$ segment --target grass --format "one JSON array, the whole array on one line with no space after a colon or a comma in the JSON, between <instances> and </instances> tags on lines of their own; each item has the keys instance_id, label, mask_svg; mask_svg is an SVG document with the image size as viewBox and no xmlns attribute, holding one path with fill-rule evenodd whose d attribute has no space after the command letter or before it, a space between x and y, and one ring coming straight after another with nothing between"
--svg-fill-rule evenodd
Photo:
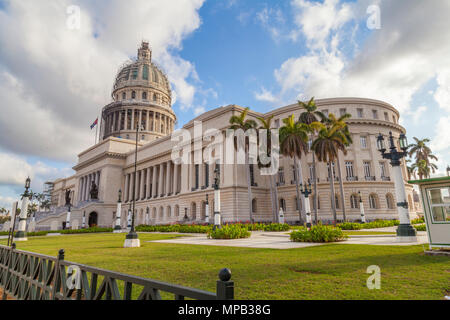
<instances>
[{"instance_id":1,"label":"grass","mask_svg":"<svg viewBox=\"0 0 450 320\"><path fill-rule=\"evenodd\" d=\"M145 241L176 238L180 235L168 234L140 234L142 248L122 249L125 234L110 234L91 234L50 237L35 237L27 242L17 243L19 249L56 256L59 249L64 248L66 252L66 260L135 275L169 282L215 292L217 273L222 267L229 267L232 271L232 279L235 283L235 295L237 299L443 299L444 295L450 293L450 261L448 257L424 255L422 246L378 246L339 244L332 244L303 248L284 250L155 243ZM381 290L367 290L366 282L369 275L366 271L369 265L378 265L381 269ZM5 240L0 240L0 244L6 244Z\"/></svg>"}]
</instances>

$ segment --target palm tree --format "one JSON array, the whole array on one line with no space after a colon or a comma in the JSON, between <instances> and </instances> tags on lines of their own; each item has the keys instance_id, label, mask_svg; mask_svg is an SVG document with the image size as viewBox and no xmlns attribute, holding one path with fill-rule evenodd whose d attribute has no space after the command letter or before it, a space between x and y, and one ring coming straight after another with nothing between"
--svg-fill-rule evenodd
<instances>
[{"instance_id":1,"label":"palm tree","mask_svg":"<svg viewBox=\"0 0 450 320\"><path fill-rule=\"evenodd\" d=\"M413 139L417 142L412 144L408 145L409 151L409 155L411 158L414 154L415 156L416 162L420 160L425 160L428 164L430 161L430 159L436 160L437 162L438 158L434 155L433 155L431 150L426 144L431 140L427 138L420 140L414 136Z\"/></svg>"},{"instance_id":2,"label":"palm tree","mask_svg":"<svg viewBox=\"0 0 450 320\"><path fill-rule=\"evenodd\" d=\"M430 173L432 172L434 173L437 168L437 166L435 164L431 163L427 163L426 160L422 159L411 165L414 170L417 170L417 174L419 175L419 179L428 178L430 177Z\"/></svg>"},{"instance_id":3,"label":"palm tree","mask_svg":"<svg viewBox=\"0 0 450 320\"><path fill-rule=\"evenodd\" d=\"M280 128L280 153L287 157L293 158L294 162L294 167L295 173L294 178L296 186L297 200L297 206L299 213L300 224L302 224L302 219L300 207L300 202L299 181L303 181L301 166L297 161L301 159L302 153L306 154L308 147L307 148L308 135L312 130L322 126L319 122L314 122L310 125L296 121L295 122L294 115L291 116L283 120L284 126ZM302 194L302 201L304 197Z\"/></svg>"},{"instance_id":4,"label":"palm tree","mask_svg":"<svg viewBox=\"0 0 450 320\"><path fill-rule=\"evenodd\" d=\"M277 202L278 197L276 185L275 180L275 174L269 176L270 195L271 197L272 209L273 221L276 222L278 221L278 200ZM271 151L272 143L271 136L272 122L274 115L272 115L265 119L262 117L257 117L260 123L259 129L266 130L267 136L266 135L267 147L267 154L269 158L271 155ZM266 167L272 165L271 163L264 165L259 160L258 163L259 168Z\"/></svg>"},{"instance_id":5,"label":"palm tree","mask_svg":"<svg viewBox=\"0 0 450 320\"><path fill-rule=\"evenodd\" d=\"M257 125L256 121L250 119L246 119L248 114L249 108L245 108L240 115L234 115L229 119L230 127L231 129L236 130L240 129L246 132L247 130L256 129ZM249 144L244 138L245 154L245 163L247 175L248 195L249 208L249 212L250 222L254 223L253 215L252 198L252 192L250 178L249 150ZM237 141L235 139L235 147L237 150L238 146Z\"/></svg>"},{"instance_id":6,"label":"palm tree","mask_svg":"<svg viewBox=\"0 0 450 320\"><path fill-rule=\"evenodd\" d=\"M408 163L412 162L411 161L411 159L407 159L406 161L407 165L406 165L408 177L408 180L411 180L412 175L415 179L416 177L416 167L415 169L414 165L409 166Z\"/></svg>"},{"instance_id":7,"label":"palm tree","mask_svg":"<svg viewBox=\"0 0 450 320\"><path fill-rule=\"evenodd\" d=\"M317 121L319 117L322 121L327 118L322 112L317 109L317 105L315 104L314 97L312 97L307 104L301 101L298 101L299 109L306 110L300 114L299 118L299 122L304 123L310 125L314 122L318 122ZM318 208L317 185L317 179L315 159L315 153L312 151L313 180L314 186L314 209L315 223L318 224ZM314 132L310 135L314 136Z\"/></svg>"},{"instance_id":8,"label":"palm tree","mask_svg":"<svg viewBox=\"0 0 450 320\"><path fill-rule=\"evenodd\" d=\"M352 117L347 113L337 118L333 115L335 114L330 114L328 118L323 118L322 122L323 122L330 127L334 125L338 126L341 133L345 136L346 140L345 146L347 147L353 143L349 129L346 120ZM337 160L338 174L340 189L340 196L342 205L343 219L346 222L346 214L345 201L343 183L341 169L339 151L336 160Z\"/></svg>"},{"instance_id":9,"label":"palm tree","mask_svg":"<svg viewBox=\"0 0 450 320\"><path fill-rule=\"evenodd\" d=\"M318 133L318 137L313 141L312 147L319 161L328 163L329 169L331 196L331 201L334 220L334 225L336 225L337 220L336 211L334 185L334 176L332 164L338 157L339 149L345 154L347 154L346 147L349 143L347 138L343 131L342 124L336 122L329 125L322 126ZM335 117L331 113L330 116Z\"/></svg>"}]
</instances>

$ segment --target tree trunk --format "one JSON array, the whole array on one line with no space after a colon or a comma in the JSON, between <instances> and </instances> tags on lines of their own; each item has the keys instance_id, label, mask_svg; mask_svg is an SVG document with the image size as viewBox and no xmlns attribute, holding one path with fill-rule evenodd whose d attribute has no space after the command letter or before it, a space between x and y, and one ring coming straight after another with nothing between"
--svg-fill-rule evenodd
<instances>
[{"instance_id":1,"label":"tree trunk","mask_svg":"<svg viewBox=\"0 0 450 320\"><path fill-rule=\"evenodd\" d=\"M314 151L312 155L313 165L313 169L314 187L314 207L315 223L317 226L318 222L318 203L317 184L317 178L316 169L315 156Z\"/></svg>"},{"instance_id":2,"label":"tree trunk","mask_svg":"<svg viewBox=\"0 0 450 320\"><path fill-rule=\"evenodd\" d=\"M300 225L303 225L301 210L300 205L300 200L299 183L299 172L297 162L297 158L295 154L294 157L294 169L296 173L295 180L296 188L297 200L297 204L299 215L299 221Z\"/></svg>"},{"instance_id":3,"label":"tree trunk","mask_svg":"<svg viewBox=\"0 0 450 320\"><path fill-rule=\"evenodd\" d=\"M339 179L340 190L342 207L343 219L345 223L346 220L346 216L345 199L344 194L343 181L341 171L340 161L339 152L341 151L338 151L337 160L338 171Z\"/></svg>"},{"instance_id":4,"label":"tree trunk","mask_svg":"<svg viewBox=\"0 0 450 320\"><path fill-rule=\"evenodd\" d=\"M246 150L245 157L245 163L247 174L246 173L247 179L248 191L249 211L250 222L253 223L254 223L253 213L252 200L252 193L250 177L250 170L249 157L248 150Z\"/></svg>"},{"instance_id":5,"label":"tree trunk","mask_svg":"<svg viewBox=\"0 0 450 320\"><path fill-rule=\"evenodd\" d=\"M335 200L334 181L334 176L333 172L332 163L330 162L328 162L330 170L329 168L329 173L330 185L331 195L331 202L333 215L334 221L334 225L335 227L337 222L336 211Z\"/></svg>"},{"instance_id":6,"label":"tree trunk","mask_svg":"<svg viewBox=\"0 0 450 320\"><path fill-rule=\"evenodd\" d=\"M278 192L276 184L276 175L275 173L272 177L271 175L272 183L274 186L274 196L275 200L274 202L275 212L276 220L279 224L279 217L278 213L279 211L279 207Z\"/></svg>"}]
</instances>

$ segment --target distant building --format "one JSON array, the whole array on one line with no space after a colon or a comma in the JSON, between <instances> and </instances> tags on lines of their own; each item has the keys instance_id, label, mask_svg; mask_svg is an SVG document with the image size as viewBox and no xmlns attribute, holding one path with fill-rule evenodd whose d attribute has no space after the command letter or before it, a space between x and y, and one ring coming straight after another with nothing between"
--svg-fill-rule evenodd
<instances>
[{"instance_id":1,"label":"distant building","mask_svg":"<svg viewBox=\"0 0 450 320\"><path fill-rule=\"evenodd\" d=\"M65 201L66 191L70 191L73 226L81 226L82 216L86 216L88 225L113 226L119 189L122 190L123 209L122 220L124 227L133 196L136 125L141 124L144 130L139 133L136 186L136 224L145 224L147 212L150 224L165 224L182 221L186 212L190 222L200 223L205 221L206 195L209 195L211 217L213 208L213 194L214 166L205 164L174 164L171 159L171 153L175 143L170 140L177 119L171 107L172 95L167 77L151 60L151 50L145 41L138 51L138 60L125 64L119 71L112 90L112 102L102 109L100 142L79 154L77 164L72 168L77 172L72 176L49 184L54 214L37 222L39 227L61 226L66 217ZM367 219L397 219L395 191L389 162L382 158L376 147L376 136L381 133L387 136L391 130L395 138L406 131L398 122L400 114L394 107L382 101L359 98L316 99L316 104L323 113L339 115L345 113L353 115L348 121L353 140L346 156L341 157L340 165L344 187L344 198L348 220L360 219L358 191L361 191ZM245 166L240 164L220 164L221 210L223 222L249 221L249 207ZM292 160L281 157L279 170L276 176L278 195L277 206L284 209L286 222L294 222L298 220L293 164ZM317 178L312 175L312 157L310 153L302 159L302 172L304 179L318 180L318 218L325 220L332 220L330 189L327 164L317 162ZM273 221L273 216L268 176L261 175L257 165L252 167L251 179L253 198L253 215L256 221ZM245 108L235 105L228 105L204 113L183 126L193 137L194 121L202 121L203 131L214 128L224 131L229 125L231 115L239 115ZM273 122L276 127L280 127L283 119L293 114L297 119L301 111L296 103L276 109L264 114L250 110L248 116L252 118L274 116ZM414 203L412 185L406 184L407 197L412 218L419 209ZM342 206L338 180L335 185L338 218L342 219ZM98 199L92 200L89 192L94 182L98 190ZM406 165L402 162L402 174L407 178ZM337 164L334 164L334 176L338 177ZM310 197L312 210L315 198ZM224 154L228 150L224 142ZM203 147L209 144L203 140Z\"/></svg>"}]
</instances>

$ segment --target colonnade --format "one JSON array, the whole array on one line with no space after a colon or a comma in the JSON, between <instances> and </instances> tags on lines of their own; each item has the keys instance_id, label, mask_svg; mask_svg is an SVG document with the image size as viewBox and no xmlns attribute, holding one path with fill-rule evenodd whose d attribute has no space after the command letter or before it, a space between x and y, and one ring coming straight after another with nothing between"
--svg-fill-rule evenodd
<instances>
[{"instance_id":1,"label":"colonnade","mask_svg":"<svg viewBox=\"0 0 450 320\"><path fill-rule=\"evenodd\" d=\"M101 171L97 171L92 173L91 173L80 178L79 183L78 197L78 201L86 201L90 200L90 193L92 181L96 181L95 182L97 186L98 190L100 190L100 181Z\"/></svg>"}]
</instances>

